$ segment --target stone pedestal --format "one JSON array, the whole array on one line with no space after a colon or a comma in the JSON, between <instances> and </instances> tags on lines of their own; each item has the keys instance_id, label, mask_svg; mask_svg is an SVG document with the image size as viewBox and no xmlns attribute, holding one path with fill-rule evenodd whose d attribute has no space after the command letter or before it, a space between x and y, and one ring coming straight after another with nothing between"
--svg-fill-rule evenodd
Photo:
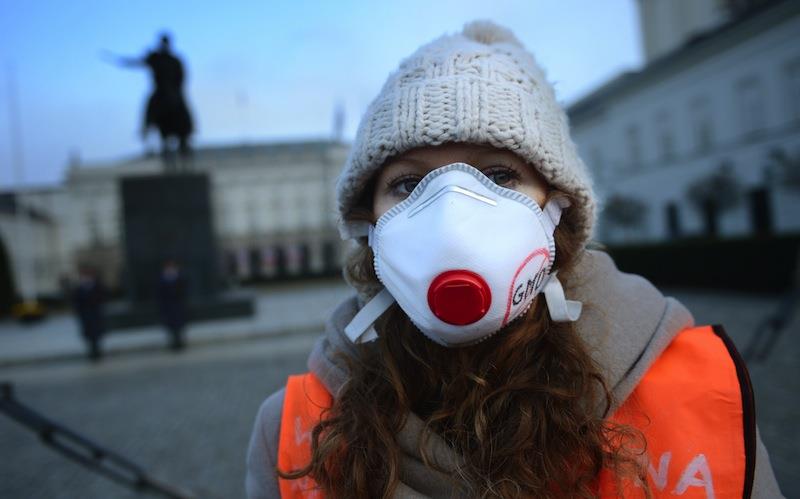
<instances>
[{"instance_id":1,"label":"stone pedestal","mask_svg":"<svg viewBox=\"0 0 800 499\"><path fill-rule=\"evenodd\" d=\"M140 326L157 320L155 304L158 281L164 262L174 260L179 264L188 282L188 307L191 320L200 320L253 314L252 299L239 295L233 296L220 293L219 261L215 243L210 195L210 183L207 175L198 173L123 177L119 184L122 206L125 257L124 282L129 300L127 306L117 309L109 318L112 327Z\"/></svg>"}]
</instances>

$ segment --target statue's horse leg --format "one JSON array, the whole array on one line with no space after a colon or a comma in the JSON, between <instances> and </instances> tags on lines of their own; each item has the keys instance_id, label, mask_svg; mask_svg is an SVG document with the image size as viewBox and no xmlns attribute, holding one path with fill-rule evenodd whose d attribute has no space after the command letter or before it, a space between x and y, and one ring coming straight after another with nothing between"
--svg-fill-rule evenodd
<instances>
[{"instance_id":1,"label":"statue's horse leg","mask_svg":"<svg viewBox=\"0 0 800 499\"><path fill-rule=\"evenodd\" d=\"M180 162L180 169L186 172L191 171L191 150L189 144L188 138L188 134L183 134L178 137L178 151Z\"/></svg>"},{"instance_id":2,"label":"statue's horse leg","mask_svg":"<svg viewBox=\"0 0 800 499\"><path fill-rule=\"evenodd\" d=\"M168 132L161 127L159 127L161 138L161 153L164 170L165 173L174 173L176 169L175 153L172 146L172 138L168 133Z\"/></svg>"}]
</instances>

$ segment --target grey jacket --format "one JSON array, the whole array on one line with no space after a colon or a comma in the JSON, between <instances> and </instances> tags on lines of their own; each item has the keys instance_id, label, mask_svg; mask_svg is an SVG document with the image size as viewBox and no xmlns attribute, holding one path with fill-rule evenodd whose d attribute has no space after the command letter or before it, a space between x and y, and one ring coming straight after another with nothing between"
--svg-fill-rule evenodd
<instances>
[{"instance_id":1,"label":"grey jacket","mask_svg":"<svg viewBox=\"0 0 800 499\"><path fill-rule=\"evenodd\" d=\"M694 325L694 319L688 310L674 298L664 296L647 280L639 276L620 272L608 255L602 252L588 250L578 263L569 286L565 291L568 298L583 302L584 308L576 327L601 369L616 401L621 404L634 389L649 367L680 331ZM247 455L246 489L249 499L268 499L280 497L275 471L284 389L265 399L257 415ZM439 473L423 465L416 446L423 423L412 413L398 436L398 443L404 452L400 475L401 483L395 496L399 498L436 498L453 497L452 483ZM353 297L339 305L327 322L325 335L318 340L308 360L308 368L319 377L331 393L336 394L346 379L347 373L333 361L333 352L353 350L343 331L358 309L358 300ZM765 447L758 435L753 498L782 498ZM450 469L458 460L444 442L431 439L433 455L443 469Z\"/></svg>"}]
</instances>

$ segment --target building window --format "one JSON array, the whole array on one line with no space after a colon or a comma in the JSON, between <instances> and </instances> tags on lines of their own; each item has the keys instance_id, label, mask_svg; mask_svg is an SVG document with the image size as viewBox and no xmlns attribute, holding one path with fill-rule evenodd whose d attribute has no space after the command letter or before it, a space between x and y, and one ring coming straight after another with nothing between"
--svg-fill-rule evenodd
<instances>
[{"instance_id":1,"label":"building window","mask_svg":"<svg viewBox=\"0 0 800 499\"><path fill-rule=\"evenodd\" d=\"M670 116L666 110L659 112L656 116L656 128L658 135L658 139L661 159L666 162L674 159L675 155L675 143Z\"/></svg>"},{"instance_id":2,"label":"building window","mask_svg":"<svg viewBox=\"0 0 800 499\"><path fill-rule=\"evenodd\" d=\"M250 235L254 236L258 233L259 225L257 205L255 201L252 197L248 197L245 202L245 208L247 220L248 230Z\"/></svg>"},{"instance_id":3,"label":"building window","mask_svg":"<svg viewBox=\"0 0 800 499\"><path fill-rule=\"evenodd\" d=\"M773 230L773 221L770 196L769 190L765 187L758 187L749 191L750 211L751 221L753 232L757 234L764 235L770 234Z\"/></svg>"},{"instance_id":4,"label":"building window","mask_svg":"<svg viewBox=\"0 0 800 499\"><path fill-rule=\"evenodd\" d=\"M708 98L704 96L700 96L693 99L690 103L690 111L692 122L692 130L695 148L698 153L708 152L712 149L714 140L712 113L711 104Z\"/></svg>"},{"instance_id":5,"label":"building window","mask_svg":"<svg viewBox=\"0 0 800 499\"><path fill-rule=\"evenodd\" d=\"M641 136L639 128L635 125L631 125L625 130L628 154L628 158L626 158L626 163L630 170L637 170L641 168L642 161Z\"/></svg>"},{"instance_id":6,"label":"building window","mask_svg":"<svg viewBox=\"0 0 800 499\"><path fill-rule=\"evenodd\" d=\"M800 57L798 57L788 62L784 67L785 103L785 108L788 114L789 120L795 122L800 121Z\"/></svg>"},{"instance_id":7,"label":"building window","mask_svg":"<svg viewBox=\"0 0 800 499\"><path fill-rule=\"evenodd\" d=\"M87 229L88 227L89 236L92 246L100 246L102 239L100 231L100 225L94 211L88 211L85 216Z\"/></svg>"},{"instance_id":8,"label":"building window","mask_svg":"<svg viewBox=\"0 0 800 499\"><path fill-rule=\"evenodd\" d=\"M682 231L679 208L678 204L675 202L669 202L665 208L666 222L668 237L671 239L676 239L681 237Z\"/></svg>"},{"instance_id":9,"label":"building window","mask_svg":"<svg viewBox=\"0 0 800 499\"><path fill-rule=\"evenodd\" d=\"M739 117L742 133L749 134L759 131L766 127L765 105L762 87L760 80L754 76L749 76L738 81L736 85L736 98L738 102L739 113Z\"/></svg>"}]
</instances>

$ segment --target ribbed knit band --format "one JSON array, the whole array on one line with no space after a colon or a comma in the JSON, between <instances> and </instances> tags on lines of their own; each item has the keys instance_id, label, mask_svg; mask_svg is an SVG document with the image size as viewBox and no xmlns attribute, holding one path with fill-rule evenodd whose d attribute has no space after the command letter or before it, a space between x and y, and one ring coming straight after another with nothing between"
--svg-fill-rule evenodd
<instances>
[{"instance_id":1,"label":"ribbed knit band","mask_svg":"<svg viewBox=\"0 0 800 499\"><path fill-rule=\"evenodd\" d=\"M595 221L595 199L590 178L569 135L566 115L556 101L553 89L532 56L508 30L485 20L467 24L461 33L441 37L417 50L390 76L362 119L351 151L337 183L337 196L343 237L350 238L354 232L347 217L370 179L388 158L416 147L439 145L448 142L464 142L489 145L513 151L538 170L551 185L574 196L576 201L572 208L578 211L578 222L585 242L590 239Z\"/></svg>"}]
</instances>

